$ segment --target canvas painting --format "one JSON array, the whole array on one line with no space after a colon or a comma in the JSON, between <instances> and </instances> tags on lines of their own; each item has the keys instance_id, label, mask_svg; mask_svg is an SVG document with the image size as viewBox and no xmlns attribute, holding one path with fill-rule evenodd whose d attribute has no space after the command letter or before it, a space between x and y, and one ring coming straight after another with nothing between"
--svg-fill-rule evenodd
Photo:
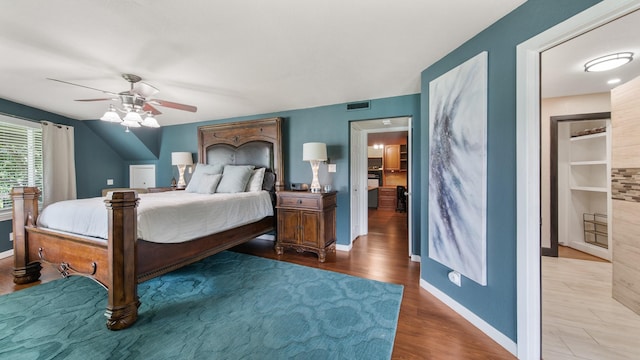
<instances>
[{"instance_id":1,"label":"canvas painting","mask_svg":"<svg viewBox=\"0 0 640 360\"><path fill-rule=\"evenodd\" d=\"M429 212L429 257L458 272L483 286L487 284L486 257L486 162L487 144L486 140L487 118L487 69L488 57L487 52L483 52L429 83Z\"/></svg>"}]
</instances>

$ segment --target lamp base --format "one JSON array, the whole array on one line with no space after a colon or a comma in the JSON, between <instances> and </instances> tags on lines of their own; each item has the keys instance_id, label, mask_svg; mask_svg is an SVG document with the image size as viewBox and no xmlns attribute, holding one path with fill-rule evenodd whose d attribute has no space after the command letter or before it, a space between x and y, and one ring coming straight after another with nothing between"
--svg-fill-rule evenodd
<instances>
[{"instance_id":1,"label":"lamp base","mask_svg":"<svg viewBox=\"0 0 640 360\"><path fill-rule=\"evenodd\" d=\"M321 187L318 178L318 172L320 161L316 160L310 160L313 176L312 182L310 187L310 191L314 193L318 193L321 192Z\"/></svg>"},{"instance_id":2,"label":"lamp base","mask_svg":"<svg viewBox=\"0 0 640 360\"><path fill-rule=\"evenodd\" d=\"M186 166L187 165L177 165L179 172L179 179L176 186L178 187L176 188L184 188L186 187L186 183L184 177L184 173Z\"/></svg>"}]
</instances>

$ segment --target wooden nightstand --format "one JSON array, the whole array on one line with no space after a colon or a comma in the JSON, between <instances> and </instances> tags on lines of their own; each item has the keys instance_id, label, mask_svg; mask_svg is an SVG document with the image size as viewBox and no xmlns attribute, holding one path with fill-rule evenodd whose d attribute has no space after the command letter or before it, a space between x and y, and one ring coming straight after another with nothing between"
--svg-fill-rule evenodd
<instances>
[{"instance_id":1,"label":"wooden nightstand","mask_svg":"<svg viewBox=\"0 0 640 360\"><path fill-rule=\"evenodd\" d=\"M304 251L315 252L318 256L320 262L324 262L327 250L335 251L336 235L336 192L320 193L293 191L278 191L277 196L277 238L275 248L278 255L282 254L285 247L291 247L300 252Z\"/></svg>"}]
</instances>

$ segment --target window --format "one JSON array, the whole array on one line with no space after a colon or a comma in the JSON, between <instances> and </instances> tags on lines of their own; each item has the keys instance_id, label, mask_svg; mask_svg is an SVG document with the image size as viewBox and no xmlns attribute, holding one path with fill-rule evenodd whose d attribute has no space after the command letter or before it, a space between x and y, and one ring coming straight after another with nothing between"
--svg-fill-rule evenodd
<instances>
[{"instance_id":1,"label":"window","mask_svg":"<svg viewBox=\"0 0 640 360\"><path fill-rule=\"evenodd\" d=\"M43 186L42 136L41 125L38 123L0 115L0 220L6 220L11 218L11 211L12 203L10 195L11 189L15 186L37 186L42 192Z\"/></svg>"}]
</instances>

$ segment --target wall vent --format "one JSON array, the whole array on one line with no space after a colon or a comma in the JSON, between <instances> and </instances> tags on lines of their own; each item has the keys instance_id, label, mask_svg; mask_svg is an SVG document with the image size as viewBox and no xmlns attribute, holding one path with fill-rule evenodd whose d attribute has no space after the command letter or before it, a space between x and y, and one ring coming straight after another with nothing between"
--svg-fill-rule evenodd
<instances>
[{"instance_id":1,"label":"wall vent","mask_svg":"<svg viewBox=\"0 0 640 360\"><path fill-rule=\"evenodd\" d=\"M347 111L359 110L363 110L370 109L370 101L366 101L362 102L352 103L347 104Z\"/></svg>"}]
</instances>

